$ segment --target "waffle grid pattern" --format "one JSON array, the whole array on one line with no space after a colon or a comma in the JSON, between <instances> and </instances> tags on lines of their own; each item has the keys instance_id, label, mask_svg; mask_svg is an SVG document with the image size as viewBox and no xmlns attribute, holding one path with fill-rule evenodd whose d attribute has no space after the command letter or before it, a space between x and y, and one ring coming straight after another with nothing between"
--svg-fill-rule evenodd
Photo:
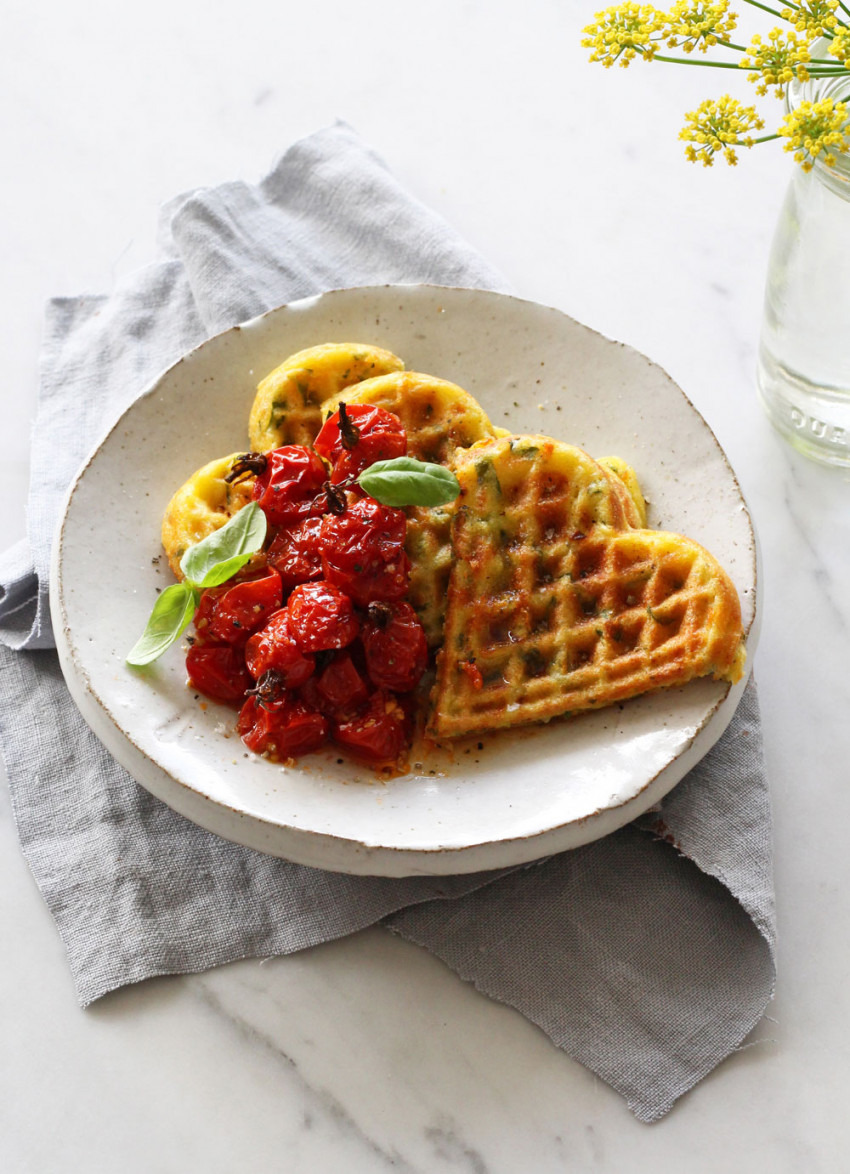
<instances>
[{"instance_id":1,"label":"waffle grid pattern","mask_svg":"<svg viewBox=\"0 0 850 1174\"><path fill-rule=\"evenodd\" d=\"M407 511L408 518L407 525L406 550L410 563L410 578L407 598L417 613L425 631L429 647L434 648L442 644L445 607L452 565L451 532L451 514L442 508L410 507Z\"/></svg>"},{"instance_id":2,"label":"waffle grid pattern","mask_svg":"<svg viewBox=\"0 0 850 1174\"><path fill-rule=\"evenodd\" d=\"M467 448L479 440L494 436L493 426L481 407L471 395L456 384L428 375L411 371L399 371L388 375L367 380L350 390L342 392L326 408L335 411L340 400L354 404L370 404L394 413L401 420L408 437L408 454L418 459L435 463L449 463L458 448Z\"/></svg>"},{"instance_id":3,"label":"waffle grid pattern","mask_svg":"<svg viewBox=\"0 0 850 1174\"><path fill-rule=\"evenodd\" d=\"M722 569L701 546L679 536L622 525L618 495L601 493L591 459L562 445L518 446L515 438L512 448L495 448L492 462L465 463L459 474L464 492L451 535L456 562L450 579L444 650L440 655L431 726L436 736L451 736L546 720L564 713L602 706L712 672L729 673L740 638L740 613L736 593Z\"/></svg>"}]
</instances>

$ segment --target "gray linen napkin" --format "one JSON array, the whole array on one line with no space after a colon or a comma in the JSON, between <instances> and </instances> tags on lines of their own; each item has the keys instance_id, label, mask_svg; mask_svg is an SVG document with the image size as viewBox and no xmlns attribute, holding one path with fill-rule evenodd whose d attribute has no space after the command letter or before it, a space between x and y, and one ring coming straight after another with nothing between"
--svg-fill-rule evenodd
<instances>
[{"instance_id":1,"label":"gray linen napkin","mask_svg":"<svg viewBox=\"0 0 850 1174\"><path fill-rule=\"evenodd\" d=\"M770 814L753 685L722 741L652 814L604 840L524 869L456 878L358 879L296 866L228 843L187 822L140 788L90 733L67 694L52 642L47 599L50 542L61 498L81 460L108 425L157 373L208 335L278 304L333 287L403 281L504 288L504 284L447 225L400 187L377 156L340 123L294 145L259 186L237 183L183 195L164 208L161 229L163 259L126 279L109 296L55 299L48 310L33 453L27 539L0 558L0 732L22 848L61 934L82 1006L122 985L156 975L199 971L237 958L289 953L378 922L431 950L466 980L538 1023L554 1042L614 1086L641 1121L654 1121L742 1041L764 1012L774 983L774 917L770 857Z\"/></svg>"}]
</instances>

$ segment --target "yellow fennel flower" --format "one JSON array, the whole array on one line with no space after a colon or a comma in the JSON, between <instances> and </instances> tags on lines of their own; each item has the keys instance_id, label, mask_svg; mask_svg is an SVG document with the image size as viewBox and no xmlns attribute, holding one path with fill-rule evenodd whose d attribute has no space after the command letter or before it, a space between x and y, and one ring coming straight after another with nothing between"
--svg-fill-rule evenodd
<instances>
[{"instance_id":1,"label":"yellow fennel flower","mask_svg":"<svg viewBox=\"0 0 850 1174\"><path fill-rule=\"evenodd\" d=\"M669 48L679 47L686 52L692 52L695 47L705 53L708 46L716 45L719 40L727 40L736 27L737 15L728 11L729 5L728 0L713 2L709 0L677 0L667 17L667 27L665 31Z\"/></svg>"},{"instance_id":2,"label":"yellow fennel flower","mask_svg":"<svg viewBox=\"0 0 850 1174\"><path fill-rule=\"evenodd\" d=\"M583 29L586 35L581 46L592 49L590 62L600 62L609 69L617 60L625 68L637 54L650 61L655 54L660 37L659 33L664 23L664 14L651 6L629 2L597 12L594 22Z\"/></svg>"},{"instance_id":3,"label":"yellow fennel flower","mask_svg":"<svg viewBox=\"0 0 850 1174\"><path fill-rule=\"evenodd\" d=\"M829 43L829 53L850 68L850 28L841 28Z\"/></svg>"},{"instance_id":4,"label":"yellow fennel flower","mask_svg":"<svg viewBox=\"0 0 850 1174\"><path fill-rule=\"evenodd\" d=\"M687 123L680 133L679 138L688 142L685 152L687 159L693 162L701 161L704 166L712 166L715 154L721 153L730 165L738 163L734 146L752 147L755 141L748 132L764 127L764 123L754 107L744 105L727 94L716 100L707 100L701 103L697 110L686 114Z\"/></svg>"},{"instance_id":5,"label":"yellow fennel flower","mask_svg":"<svg viewBox=\"0 0 850 1174\"><path fill-rule=\"evenodd\" d=\"M775 28L768 35L768 43L763 42L761 36L756 34L752 39L746 53L739 61L740 67L752 70L750 80L757 84L757 93L761 95L767 94L768 87L774 85L777 98L783 96L787 84L793 80L806 81L810 77L805 65L810 61L810 43L806 41L799 42L795 31Z\"/></svg>"},{"instance_id":6,"label":"yellow fennel flower","mask_svg":"<svg viewBox=\"0 0 850 1174\"><path fill-rule=\"evenodd\" d=\"M831 167L835 165L836 157L832 150L842 152L850 150L850 121L847 104L829 98L816 102L802 101L796 109L786 114L778 129L779 135L788 139L784 146L785 151L793 151L795 160L800 163L805 171L810 171L818 157L822 155L823 162Z\"/></svg>"},{"instance_id":7,"label":"yellow fennel flower","mask_svg":"<svg viewBox=\"0 0 850 1174\"><path fill-rule=\"evenodd\" d=\"M783 19L790 22L800 33L807 33L813 36L821 36L836 29L839 23L834 13L838 7L838 0L801 0L792 8L783 8L780 13Z\"/></svg>"}]
</instances>

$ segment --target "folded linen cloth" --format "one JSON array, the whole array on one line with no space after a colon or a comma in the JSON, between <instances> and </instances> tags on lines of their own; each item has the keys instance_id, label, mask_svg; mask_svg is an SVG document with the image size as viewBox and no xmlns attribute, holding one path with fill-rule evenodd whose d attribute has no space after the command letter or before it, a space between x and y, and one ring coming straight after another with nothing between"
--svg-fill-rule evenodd
<instances>
[{"instance_id":1,"label":"folded linen cloth","mask_svg":"<svg viewBox=\"0 0 850 1174\"><path fill-rule=\"evenodd\" d=\"M47 600L50 543L61 499L76 469L104 429L161 370L209 335L283 302L338 286L417 281L500 289L505 283L445 223L401 188L378 157L343 123L294 144L260 185L233 183L180 196L162 211L162 260L127 278L108 296L57 299L48 307L26 539L0 559L0 732L22 848L61 934L82 1006L123 985L155 975L196 972L236 958L290 953L377 922L432 951L467 981L538 1023L556 1043L618 1090L639 1119L653 1122L738 1045L763 1014L773 990L775 933L770 851L770 810L763 765L756 694L752 684L724 738L651 815L601 841L523 869L461 877L390 879L341 876L295 865L233 845L190 824L139 787L91 734L69 697L54 653Z\"/></svg>"}]
</instances>

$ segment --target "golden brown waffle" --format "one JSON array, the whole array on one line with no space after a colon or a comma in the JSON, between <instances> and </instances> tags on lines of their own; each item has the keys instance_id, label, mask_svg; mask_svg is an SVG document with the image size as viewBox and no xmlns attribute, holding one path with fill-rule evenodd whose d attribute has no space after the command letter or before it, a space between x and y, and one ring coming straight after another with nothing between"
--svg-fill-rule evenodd
<instances>
[{"instance_id":1,"label":"golden brown waffle","mask_svg":"<svg viewBox=\"0 0 850 1174\"><path fill-rule=\"evenodd\" d=\"M325 415L337 410L339 402L375 405L393 413L400 419L408 434L408 454L420 460L448 464L456 449L468 447L477 441L494 435L494 428L483 409L471 395L456 384L425 374L409 371L398 372L367 380L342 392L325 406Z\"/></svg>"},{"instance_id":2,"label":"golden brown waffle","mask_svg":"<svg viewBox=\"0 0 850 1174\"><path fill-rule=\"evenodd\" d=\"M596 457L597 462L615 474L624 484L637 510L637 524L644 528L647 524L647 518L646 503L636 474L633 468L618 456Z\"/></svg>"},{"instance_id":3,"label":"golden brown waffle","mask_svg":"<svg viewBox=\"0 0 850 1174\"><path fill-rule=\"evenodd\" d=\"M176 578L183 580L179 562L188 547L198 542L225 524L233 514L251 501L254 477L232 484L225 482L225 476L230 471L233 461L241 454L235 453L208 463L191 476L176 492L167 506L162 522L162 542L170 567Z\"/></svg>"},{"instance_id":4,"label":"golden brown waffle","mask_svg":"<svg viewBox=\"0 0 850 1174\"><path fill-rule=\"evenodd\" d=\"M420 373L404 371L365 381L343 392L325 406L326 413L337 410L339 402L376 405L400 417L407 433L409 454L421 460L449 464L457 450L494 435L494 428L483 409L469 393L453 383ZM430 647L436 647L441 642L445 598L451 565L450 530L450 512L443 508L409 507L406 548L411 565L408 598L422 622Z\"/></svg>"},{"instance_id":5,"label":"golden brown waffle","mask_svg":"<svg viewBox=\"0 0 850 1174\"><path fill-rule=\"evenodd\" d=\"M452 507L441 507L430 509L411 507L408 511L407 552L411 562L411 587L409 596L422 621L430 647L435 648L442 644L445 610L452 564L451 531ZM644 500L635 473L626 463L615 457L605 458L610 470L616 473L627 489L631 502L624 500L619 486L613 486L611 490L619 500L625 519L631 525L645 525L646 519ZM503 436L510 435L503 429L496 429Z\"/></svg>"},{"instance_id":6,"label":"golden brown waffle","mask_svg":"<svg viewBox=\"0 0 850 1174\"><path fill-rule=\"evenodd\" d=\"M631 528L620 498L607 479L614 476L578 449L541 437L513 437L479 445L455 458L455 468L462 490L451 528L453 564L449 585L443 649L439 656L429 729L433 737L451 737L548 720L559 715L599 707L708 674L732 680L740 676L743 664L740 606L733 584L714 558L698 544L677 535Z\"/></svg>"},{"instance_id":7,"label":"golden brown waffle","mask_svg":"<svg viewBox=\"0 0 850 1174\"><path fill-rule=\"evenodd\" d=\"M407 599L415 609L424 629L429 648L436 648L442 643L445 606L452 561L450 536L451 512L444 507L410 507L406 510L407 516L406 552L410 561L410 575Z\"/></svg>"},{"instance_id":8,"label":"golden brown waffle","mask_svg":"<svg viewBox=\"0 0 850 1174\"><path fill-rule=\"evenodd\" d=\"M287 444L312 444L323 421L321 405L348 387L366 379L403 369L404 362L389 351L369 345L356 343L330 343L303 350L293 355L260 382L252 407L249 422L249 434L251 449L262 452Z\"/></svg>"}]
</instances>

